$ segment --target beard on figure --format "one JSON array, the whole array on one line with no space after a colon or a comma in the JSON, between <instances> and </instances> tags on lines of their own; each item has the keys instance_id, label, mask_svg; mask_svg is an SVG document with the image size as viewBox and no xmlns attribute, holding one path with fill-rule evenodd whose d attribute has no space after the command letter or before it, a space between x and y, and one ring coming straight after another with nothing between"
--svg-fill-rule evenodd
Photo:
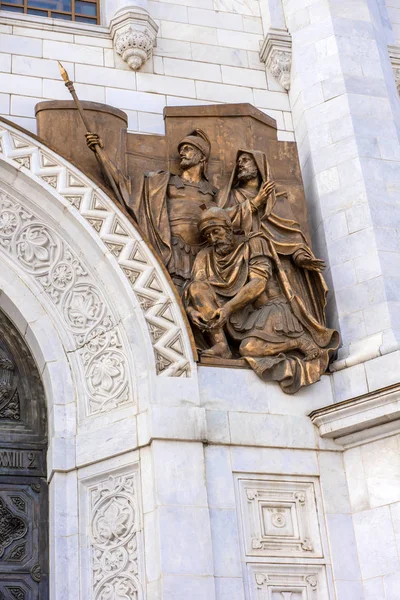
<instances>
[{"instance_id":1,"label":"beard on figure","mask_svg":"<svg viewBox=\"0 0 400 600\"><path fill-rule=\"evenodd\" d=\"M240 182L244 182L252 180L258 178L259 174L258 168L253 158L249 153L243 152L239 157L237 163L238 168L237 177Z\"/></svg>"},{"instance_id":2,"label":"beard on figure","mask_svg":"<svg viewBox=\"0 0 400 600\"><path fill-rule=\"evenodd\" d=\"M183 144L179 150L180 157L181 159L180 164L181 170L185 171L201 163L205 158L203 154L200 150L189 144Z\"/></svg>"}]
</instances>

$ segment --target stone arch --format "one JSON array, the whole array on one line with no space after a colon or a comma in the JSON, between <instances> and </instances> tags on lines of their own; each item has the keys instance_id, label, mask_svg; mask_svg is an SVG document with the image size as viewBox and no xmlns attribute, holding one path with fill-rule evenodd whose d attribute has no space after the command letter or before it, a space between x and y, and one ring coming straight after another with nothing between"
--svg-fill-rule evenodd
<instances>
[{"instance_id":1,"label":"stone arch","mask_svg":"<svg viewBox=\"0 0 400 600\"><path fill-rule=\"evenodd\" d=\"M92 240L92 246L99 247L107 262L111 262L115 270L122 276L120 285L130 296L131 305L140 310L143 333L147 346L152 345L154 356L154 367L157 374L163 377L192 377L194 364L190 334L178 301L162 267L133 225L101 189L74 166L25 132L1 120L0 125L0 158L4 163L2 170L11 165L18 171L18 176L8 169L8 179L16 188L27 188L22 183L24 178L29 180L29 185L42 193L47 202L38 203L47 216L50 207L55 209L52 216L63 216L63 224L72 221L75 229L86 230L86 236Z\"/></svg>"},{"instance_id":2,"label":"stone arch","mask_svg":"<svg viewBox=\"0 0 400 600\"><path fill-rule=\"evenodd\" d=\"M80 559L78 532L87 532L96 510L90 499L94 488L107 485L111 474L122 485L139 489L138 450L137 422L151 403L170 403L171 399L198 404L197 372L185 319L165 272L132 224L102 190L75 167L25 132L0 120L0 307L22 334L35 360L42 378L47 404L49 435L48 468L50 507L50 593L53 598L92 597L91 567ZM96 541L87 540L87 548Z\"/></svg>"}]
</instances>

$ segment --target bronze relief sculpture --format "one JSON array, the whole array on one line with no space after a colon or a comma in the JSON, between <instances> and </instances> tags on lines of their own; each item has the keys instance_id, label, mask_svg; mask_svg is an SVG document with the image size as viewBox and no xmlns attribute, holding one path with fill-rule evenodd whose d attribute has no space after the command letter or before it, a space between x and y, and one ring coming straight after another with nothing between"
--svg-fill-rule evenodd
<instances>
[{"instance_id":1,"label":"bronze relief sculpture","mask_svg":"<svg viewBox=\"0 0 400 600\"><path fill-rule=\"evenodd\" d=\"M240 150L228 185L219 195L207 178L207 164L210 154L210 143L204 131L196 130L185 137L179 144L181 174L173 174L167 171L145 174L139 195L129 203L140 229L160 255L183 299L202 357L216 360L242 357L262 379L277 381L285 393L294 393L301 387L316 382L325 371L339 343L338 333L325 325L325 308L327 289L321 273L325 264L314 256L305 236L294 219L284 190L278 190L273 182L265 153L251 150ZM91 148L100 143L98 136L91 134L86 137Z\"/></svg>"},{"instance_id":2,"label":"bronze relief sculpture","mask_svg":"<svg viewBox=\"0 0 400 600\"><path fill-rule=\"evenodd\" d=\"M325 318L327 288L321 273L326 265L315 257L304 233L294 217L286 191L274 182L266 154L258 150L249 149L239 150L227 185L219 192L208 179L207 166L211 152L211 142L202 129L194 129L178 143L180 170L178 174L165 170L145 173L136 194L132 193L131 181L110 163L108 167L142 233L160 256L178 290L191 323L201 359L208 364L235 365L234 359L244 361L264 380L277 381L284 392L291 394L319 380L339 346L339 335L335 330L327 328ZM94 152L101 141L96 134L87 134L87 144Z\"/></svg>"},{"instance_id":3,"label":"bronze relief sculpture","mask_svg":"<svg viewBox=\"0 0 400 600\"><path fill-rule=\"evenodd\" d=\"M230 340L237 344L239 353L262 379L278 381L285 393L295 393L301 387L316 382L325 371L330 359L338 344L338 334L318 321L311 308L307 308L307 297L293 291L272 240L268 240L262 232L252 233L248 236L235 234L228 212L220 208L211 208L204 212L199 227L208 242L207 247L199 252L194 264L191 281L185 291L184 299L186 310L193 324L209 337L211 348L203 352L203 356L218 358L233 358Z\"/></svg>"},{"instance_id":4,"label":"bronze relief sculpture","mask_svg":"<svg viewBox=\"0 0 400 600\"><path fill-rule=\"evenodd\" d=\"M129 206L142 233L161 257L179 292L182 293L184 285L190 278L195 257L204 244L198 228L198 224L202 211L200 206L213 206L218 190L209 181L207 175L207 163L210 156L211 144L206 134L198 129L188 134L178 145L181 172L177 175L168 171L148 172L143 175L139 193L135 196L130 196ZM131 188L129 180L111 164L110 169L114 176L117 184L123 191L124 198L128 196ZM94 151L101 142L96 134L86 134L88 146Z\"/></svg>"}]
</instances>

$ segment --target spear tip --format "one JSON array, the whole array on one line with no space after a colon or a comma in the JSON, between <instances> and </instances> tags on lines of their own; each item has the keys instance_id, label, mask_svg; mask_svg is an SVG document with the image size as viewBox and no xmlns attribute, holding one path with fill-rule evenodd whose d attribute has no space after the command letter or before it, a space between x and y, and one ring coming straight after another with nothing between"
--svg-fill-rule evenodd
<instances>
[{"instance_id":1,"label":"spear tip","mask_svg":"<svg viewBox=\"0 0 400 600\"><path fill-rule=\"evenodd\" d=\"M64 81L67 82L69 81L69 77L67 72L59 60L58 62L57 60L60 72L60 73Z\"/></svg>"}]
</instances>

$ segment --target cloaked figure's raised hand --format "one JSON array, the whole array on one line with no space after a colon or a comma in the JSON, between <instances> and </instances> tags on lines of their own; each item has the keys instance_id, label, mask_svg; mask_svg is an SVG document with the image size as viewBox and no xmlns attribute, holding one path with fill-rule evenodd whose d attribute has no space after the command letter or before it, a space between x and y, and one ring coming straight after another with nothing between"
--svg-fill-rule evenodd
<instances>
[{"instance_id":1,"label":"cloaked figure's raised hand","mask_svg":"<svg viewBox=\"0 0 400 600\"><path fill-rule=\"evenodd\" d=\"M262 185L257 195L253 201L253 205L257 208L261 207L266 203L269 196L275 189L276 185L274 181L270 180L266 180Z\"/></svg>"}]
</instances>

